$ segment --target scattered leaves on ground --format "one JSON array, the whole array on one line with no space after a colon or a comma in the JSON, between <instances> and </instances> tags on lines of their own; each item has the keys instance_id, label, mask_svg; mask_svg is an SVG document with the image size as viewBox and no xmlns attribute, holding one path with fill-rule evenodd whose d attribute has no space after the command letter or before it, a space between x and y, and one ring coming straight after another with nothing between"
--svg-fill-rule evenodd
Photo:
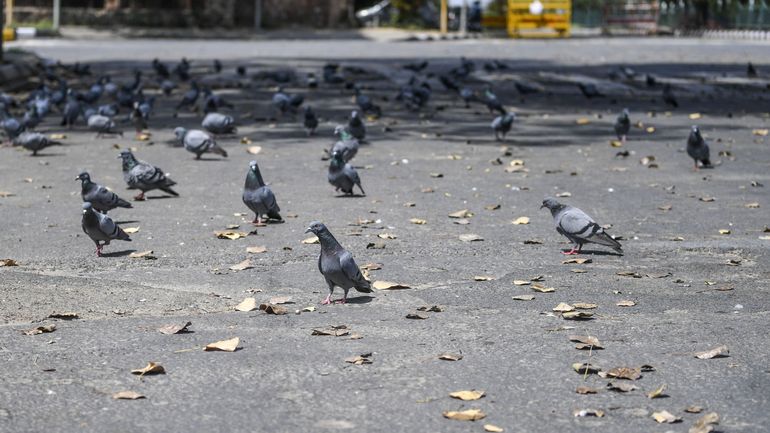
<instances>
[{"instance_id":1,"label":"scattered leaves on ground","mask_svg":"<svg viewBox=\"0 0 770 433\"><path fill-rule=\"evenodd\" d=\"M575 347L576 349L581 350L588 349L597 350L604 349L597 337L591 336L570 335L569 340L577 343Z\"/></svg>"},{"instance_id":2,"label":"scattered leaves on ground","mask_svg":"<svg viewBox=\"0 0 770 433\"><path fill-rule=\"evenodd\" d=\"M631 380L636 380L642 377L640 368L617 367L606 371L600 372L599 375L604 378L613 378Z\"/></svg>"},{"instance_id":3,"label":"scattered leaves on ground","mask_svg":"<svg viewBox=\"0 0 770 433\"><path fill-rule=\"evenodd\" d=\"M224 231L214 231L215 236L219 239L225 239L234 240L246 237L248 234L244 232L239 232L226 230Z\"/></svg>"},{"instance_id":4,"label":"scattered leaves on ground","mask_svg":"<svg viewBox=\"0 0 770 433\"><path fill-rule=\"evenodd\" d=\"M574 307L566 303L562 302L552 309L552 311L559 312L566 312L573 311Z\"/></svg>"},{"instance_id":5,"label":"scattered leaves on ground","mask_svg":"<svg viewBox=\"0 0 770 433\"><path fill-rule=\"evenodd\" d=\"M255 155L260 153L262 149L260 146L251 146L247 148L247 152L250 154Z\"/></svg>"},{"instance_id":6,"label":"scattered leaves on ground","mask_svg":"<svg viewBox=\"0 0 770 433\"><path fill-rule=\"evenodd\" d=\"M188 332L188 328L192 323L188 321L184 323L168 324L164 325L157 329L161 334L170 335Z\"/></svg>"},{"instance_id":7,"label":"scattered leaves on ground","mask_svg":"<svg viewBox=\"0 0 770 433\"><path fill-rule=\"evenodd\" d=\"M594 309L598 307L598 305L593 303L589 303L579 302L577 303L573 303L572 306L577 309Z\"/></svg>"},{"instance_id":8,"label":"scattered leaves on ground","mask_svg":"<svg viewBox=\"0 0 770 433\"><path fill-rule=\"evenodd\" d=\"M351 332L347 325L337 325L326 328L318 328L312 330L311 335L316 336L333 336L338 337L347 335Z\"/></svg>"},{"instance_id":9,"label":"scattered leaves on ground","mask_svg":"<svg viewBox=\"0 0 770 433\"><path fill-rule=\"evenodd\" d=\"M410 313L406 315L405 318L409 319L424 320L429 318L429 316L424 314L418 313Z\"/></svg>"},{"instance_id":10,"label":"scattered leaves on ground","mask_svg":"<svg viewBox=\"0 0 770 433\"><path fill-rule=\"evenodd\" d=\"M240 340L238 337L236 337L227 340L223 340L208 344L204 347L204 351L215 351L234 352L238 347Z\"/></svg>"},{"instance_id":11,"label":"scattered leaves on ground","mask_svg":"<svg viewBox=\"0 0 770 433\"><path fill-rule=\"evenodd\" d=\"M546 287L541 284L532 284L530 288L535 291L542 293L550 293L555 292L556 288Z\"/></svg>"},{"instance_id":12,"label":"scattered leaves on ground","mask_svg":"<svg viewBox=\"0 0 770 433\"><path fill-rule=\"evenodd\" d=\"M562 318L568 320L588 320L593 319L593 313L584 311L570 311L562 313Z\"/></svg>"},{"instance_id":13,"label":"scattered leaves on ground","mask_svg":"<svg viewBox=\"0 0 770 433\"><path fill-rule=\"evenodd\" d=\"M165 374L165 370L163 366L157 363L153 362L149 362L144 368L131 370L132 374L143 376L148 375L161 374Z\"/></svg>"},{"instance_id":14,"label":"scattered leaves on ground","mask_svg":"<svg viewBox=\"0 0 770 433\"><path fill-rule=\"evenodd\" d=\"M597 374L601 372L601 368L594 366L589 363L572 363L572 367L577 373L585 375L588 374Z\"/></svg>"},{"instance_id":15,"label":"scattered leaves on ground","mask_svg":"<svg viewBox=\"0 0 770 433\"><path fill-rule=\"evenodd\" d=\"M367 353L358 355L344 359L346 363L350 363L356 365L372 364L372 353Z\"/></svg>"}]
</instances>

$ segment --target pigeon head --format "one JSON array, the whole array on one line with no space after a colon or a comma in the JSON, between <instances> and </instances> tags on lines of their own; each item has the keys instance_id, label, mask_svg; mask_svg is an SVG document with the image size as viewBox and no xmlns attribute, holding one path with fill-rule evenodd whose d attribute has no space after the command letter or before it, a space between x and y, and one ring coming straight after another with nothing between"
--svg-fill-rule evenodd
<instances>
[{"instance_id":1,"label":"pigeon head","mask_svg":"<svg viewBox=\"0 0 770 433\"><path fill-rule=\"evenodd\" d=\"M622 112L622 115L624 118L628 118L630 114L628 108L624 108Z\"/></svg>"},{"instance_id":2,"label":"pigeon head","mask_svg":"<svg viewBox=\"0 0 770 433\"><path fill-rule=\"evenodd\" d=\"M82 205L82 213L85 214L93 211L92 204L89 202L84 202Z\"/></svg>"},{"instance_id":3,"label":"pigeon head","mask_svg":"<svg viewBox=\"0 0 770 433\"><path fill-rule=\"evenodd\" d=\"M320 222L316 221L310 223L309 227L306 229L305 233L309 233L311 232L316 235L320 235L319 234L328 230L324 224Z\"/></svg>"},{"instance_id":4,"label":"pigeon head","mask_svg":"<svg viewBox=\"0 0 770 433\"><path fill-rule=\"evenodd\" d=\"M558 202L555 198L550 197L546 197L548 198L544 199L540 208L548 208L552 213L564 207L564 205Z\"/></svg>"},{"instance_id":5,"label":"pigeon head","mask_svg":"<svg viewBox=\"0 0 770 433\"><path fill-rule=\"evenodd\" d=\"M360 117L359 112L357 110L353 110L350 115L351 119L356 119Z\"/></svg>"},{"instance_id":6,"label":"pigeon head","mask_svg":"<svg viewBox=\"0 0 770 433\"><path fill-rule=\"evenodd\" d=\"M338 151L333 151L331 157L332 155L332 160L339 165L344 165L344 161L342 152Z\"/></svg>"},{"instance_id":7,"label":"pigeon head","mask_svg":"<svg viewBox=\"0 0 770 433\"><path fill-rule=\"evenodd\" d=\"M80 180L84 182L90 182L90 176L88 172L84 171L77 176L75 180Z\"/></svg>"},{"instance_id":8,"label":"pigeon head","mask_svg":"<svg viewBox=\"0 0 770 433\"><path fill-rule=\"evenodd\" d=\"M185 128L181 127L178 127L174 129L174 133L176 137L178 140L182 140L187 131Z\"/></svg>"},{"instance_id":9,"label":"pigeon head","mask_svg":"<svg viewBox=\"0 0 770 433\"><path fill-rule=\"evenodd\" d=\"M337 125L334 130L334 135L340 135L345 131L345 127L342 125Z\"/></svg>"},{"instance_id":10,"label":"pigeon head","mask_svg":"<svg viewBox=\"0 0 770 433\"><path fill-rule=\"evenodd\" d=\"M700 130L698 126L697 125L693 125L691 128L691 132L693 135L700 136Z\"/></svg>"}]
</instances>

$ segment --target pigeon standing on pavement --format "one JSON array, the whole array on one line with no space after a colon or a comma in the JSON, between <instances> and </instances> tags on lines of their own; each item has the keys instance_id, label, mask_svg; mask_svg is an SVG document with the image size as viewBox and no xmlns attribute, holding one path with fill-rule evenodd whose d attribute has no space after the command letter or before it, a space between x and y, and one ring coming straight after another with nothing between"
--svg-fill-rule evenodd
<instances>
[{"instance_id":1,"label":"pigeon standing on pavement","mask_svg":"<svg viewBox=\"0 0 770 433\"><path fill-rule=\"evenodd\" d=\"M616 134L618 139L623 143L625 143L628 134L630 130L630 123L629 112L627 108L624 108L623 110L617 118L614 126L614 130Z\"/></svg>"},{"instance_id":2,"label":"pigeon standing on pavement","mask_svg":"<svg viewBox=\"0 0 770 433\"><path fill-rule=\"evenodd\" d=\"M366 134L366 128L364 123L358 111L352 111L349 119L347 128L351 135L355 138L360 141L364 141Z\"/></svg>"},{"instance_id":3,"label":"pigeon standing on pavement","mask_svg":"<svg viewBox=\"0 0 770 433\"><path fill-rule=\"evenodd\" d=\"M344 297L336 303L346 303L349 290L353 287L357 292L372 293L371 284L363 276L351 253L340 245L324 224L317 222L312 222L305 233L311 232L317 236L321 246L321 250L318 262L318 267L329 288L329 294L321 303L326 305L332 303L331 298L335 286L344 289Z\"/></svg>"},{"instance_id":4,"label":"pigeon standing on pavement","mask_svg":"<svg viewBox=\"0 0 770 433\"><path fill-rule=\"evenodd\" d=\"M693 126L688 137L686 149L688 154L694 161L694 170L697 171L699 167L698 164L700 162L702 167L711 167L709 146L707 144L701 134L698 126Z\"/></svg>"},{"instance_id":5,"label":"pigeon standing on pavement","mask_svg":"<svg viewBox=\"0 0 770 433\"><path fill-rule=\"evenodd\" d=\"M201 155L208 152L216 153L224 157L228 156L227 152L217 144L214 138L206 132L199 130L188 130L182 127L178 127L173 131L179 143L183 145L186 150L196 155L196 159L200 159Z\"/></svg>"},{"instance_id":6,"label":"pigeon standing on pavement","mask_svg":"<svg viewBox=\"0 0 770 433\"><path fill-rule=\"evenodd\" d=\"M579 254L584 243L594 243L610 247L619 254L623 254L621 244L606 233L603 228L596 223L593 219L581 210L575 207L559 203L556 199L550 197L545 199L542 203L541 209L545 207L549 209L553 217L557 232L568 238L574 245L571 250L562 253L568 255Z\"/></svg>"},{"instance_id":7,"label":"pigeon standing on pavement","mask_svg":"<svg viewBox=\"0 0 770 433\"><path fill-rule=\"evenodd\" d=\"M670 84L665 84L662 91L662 96L664 103L673 107L676 108L679 106L678 102L673 92L672 88Z\"/></svg>"},{"instance_id":8,"label":"pigeon standing on pavement","mask_svg":"<svg viewBox=\"0 0 770 433\"><path fill-rule=\"evenodd\" d=\"M176 107L176 111L179 111L182 107L187 107L190 109L198 109L195 105L200 93L200 90L196 81L191 81L191 87L188 91L184 93L182 100L178 103Z\"/></svg>"},{"instance_id":9,"label":"pigeon standing on pavement","mask_svg":"<svg viewBox=\"0 0 770 433\"><path fill-rule=\"evenodd\" d=\"M237 133L237 127L236 129L234 118L231 116L215 112L211 112L206 115L200 125L207 131L213 134L233 134Z\"/></svg>"},{"instance_id":10,"label":"pigeon standing on pavement","mask_svg":"<svg viewBox=\"0 0 770 433\"><path fill-rule=\"evenodd\" d=\"M242 197L244 204L255 213L254 224L262 224L262 216L265 215L270 219L281 221L280 210L273 192L264 182L260 171L256 161L251 161L245 182Z\"/></svg>"},{"instance_id":11,"label":"pigeon standing on pavement","mask_svg":"<svg viewBox=\"0 0 770 433\"><path fill-rule=\"evenodd\" d=\"M47 147L55 145L62 145L62 143L50 139L43 134L36 132L23 132L13 140L13 146L21 146L33 152L32 156L37 156L37 152Z\"/></svg>"},{"instance_id":12,"label":"pigeon standing on pavement","mask_svg":"<svg viewBox=\"0 0 770 433\"><path fill-rule=\"evenodd\" d=\"M339 152L344 162L350 161L357 153L360 144L358 140L350 134L344 126L338 125L334 132L340 139L334 144L330 153Z\"/></svg>"},{"instance_id":13,"label":"pigeon standing on pavement","mask_svg":"<svg viewBox=\"0 0 770 433\"><path fill-rule=\"evenodd\" d=\"M341 153L337 151L332 152L332 156L328 172L328 182L335 187L335 191L341 191L348 195L353 195L353 187L356 186L361 190L362 195L366 195L361 185L360 177L355 169L350 164L345 162Z\"/></svg>"},{"instance_id":14,"label":"pigeon standing on pavement","mask_svg":"<svg viewBox=\"0 0 770 433\"><path fill-rule=\"evenodd\" d=\"M129 187L136 188L142 192L133 198L136 200L145 200L144 194L148 191L159 189L173 196L179 196L171 187L177 184L171 179L166 176L162 169L145 162L137 160L130 150L122 150L119 156L122 161L122 166L125 180Z\"/></svg>"},{"instance_id":15,"label":"pigeon standing on pavement","mask_svg":"<svg viewBox=\"0 0 770 433\"><path fill-rule=\"evenodd\" d=\"M83 214L81 226L84 232L95 242L97 256L101 256L103 246L109 245L111 240L118 240L131 241L130 237L106 215L101 213L95 212L90 202L86 202L82 204Z\"/></svg>"},{"instance_id":16,"label":"pigeon standing on pavement","mask_svg":"<svg viewBox=\"0 0 770 433\"><path fill-rule=\"evenodd\" d=\"M96 138L100 137L106 134L113 134L123 136L123 132L119 130L115 129L116 125L114 121L111 119L109 117L97 114L92 114L87 118L87 122L88 128L92 131L96 132Z\"/></svg>"},{"instance_id":17,"label":"pigeon standing on pavement","mask_svg":"<svg viewBox=\"0 0 770 433\"><path fill-rule=\"evenodd\" d=\"M116 194L105 187L92 181L88 172L83 171L74 180L81 180L81 196L84 202L90 202L95 210L105 214L109 211L117 207L128 208L133 208L130 203L122 199Z\"/></svg>"},{"instance_id":18,"label":"pigeon standing on pavement","mask_svg":"<svg viewBox=\"0 0 770 433\"><path fill-rule=\"evenodd\" d=\"M495 139L498 141L504 141L507 134L511 129L515 118L515 114L506 112L505 113L495 118L492 123L491 126L494 131L495 135Z\"/></svg>"},{"instance_id":19,"label":"pigeon standing on pavement","mask_svg":"<svg viewBox=\"0 0 770 433\"><path fill-rule=\"evenodd\" d=\"M319 124L319 121L314 111L311 106L306 106L304 110L304 118L303 125L305 129L308 137L309 136L313 135Z\"/></svg>"},{"instance_id":20,"label":"pigeon standing on pavement","mask_svg":"<svg viewBox=\"0 0 770 433\"><path fill-rule=\"evenodd\" d=\"M485 98L484 102L486 105L490 113L496 111L503 115L507 112L504 107L496 95L492 91L488 86L485 90Z\"/></svg>"},{"instance_id":21,"label":"pigeon standing on pavement","mask_svg":"<svg viewBox=\"0 0 770 433\"><path fill-rule=\"evenodd\" d=\"M593 83L587 83L579 82L578 85L579 89L586 98L591 99L597 97L603 97L604 95L598 90L597 86Z\"/></svg>"},{"instance_id":22,"label":"pigeon standing on pavement","mask_svg":"<svg viewBox=\"0 0 770 433\"><path fill-rule=\"evenodd\" d=\"M747 66L747 77L752 78L757 78L759 74L758 73L757 69L755 67L752 63L753 62L749 62Z\"/></svg>"}]
</instances>

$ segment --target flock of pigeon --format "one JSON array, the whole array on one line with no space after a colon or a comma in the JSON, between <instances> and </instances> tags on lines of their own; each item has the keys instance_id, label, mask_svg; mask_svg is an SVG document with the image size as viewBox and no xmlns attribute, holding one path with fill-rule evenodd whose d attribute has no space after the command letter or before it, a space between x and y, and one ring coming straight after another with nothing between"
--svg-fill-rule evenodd
<instances>
[{"instance_id":1,"label":"flock of pigeon","mask_svg":"<svg viewBox=\"0 0 770 433\"><path fill-rule=\"evenodd\" d=\"M30 150L34 156L47 147L63 143L34 130L44 118L57 112L61 117L60 126L71 129L82 122L98 136L118 134L122 136L118 123L132 123L138 137L147 129L153 114L156 96L145 96L145 88L157 88L164 97L172 99L178 86L175 79L189 84L175 107L177 112L185 109L205 112L200 130L177 127L173 132L178 143L198 159L207 152L227 157L227 153L216 141L217 136L235 134L237 130L235 119L221 111L235 106L207 87L201 88L187 59L182 59L172 70L156 58L152 63L154 75L149 81L140 70L135 71L132 82L116 85L107 74L100 77L84 90L78 90L68 85L65 75L79 77L84 83L91 74L89 65L64 66L57 63L47 63L41 66L40 85L21 102L7 94L0 94L0 127L11 144ZM324 85L341 87L351 92L357 108L350 113L348 124L336 126L334 133L338 138L329 151L328 181L336 190L352 196L356 187L365 196L360 176L351 162L366 138L366 119L382 116L382 110L359 84L340 73L339 65L330 63L324 66L321 74ZM81 172L76 179L82 181L82 230L95 242L97 255L113 240L132 241L128 235L106 214L116 208L131 208L132 204L91 179L88 172ZM340 302L345 302L350 287L362 292L371 292L370 284L362 275L351 254L340 245L324 224L314 221L306 231L316 234L322 246L318 266L329 287L329 294L323 302L330 303L334 287L341 287L346 294ZM465 104L480 103L497 116L490 122L495 138L503 142L513 126L515 117L487 85L481 97L466 82L477 66L475 62L461 57L460 65L437 77L447 91L455 93ZM562 204L552 198L546 198L541 205L551 211L557 231L575 245L563 254L577 254L586 242L607 246L622 255L621 245L587 214L577 208ZM176 197L174 182L161 168L137 159L129 149L120 153L124 180L128 187L140 191L134 200L144 200L145 193L156 189ZM264 180L256 161L251 161L246 176L242 198L245 205L255 213L254 224L261 225L266 221L282 221L276 197ZM413 74L395 98L409 111L420 111L430 100L434 88L424 74L428 61L402 66ZM306 105L302 94L289 94L279 86L271 100L277 116L294 116L302 109L302 125L308 136L315 133L320 121L312 107ZM695 162L694 170L711 166L708 147L697 126L693 126L687 141L687 153ZM624 143L631 127L628 109L624 109L617 118L613 131ZM578 86L583 95L590 99L604 96L595 84L580 82ZM518 81L513 84L521 95L543 91L540 87ZM662 101L674 107L679 105L670 86L665 84L662 91ZM495 61L483 65L487 70L502 70L508 67L503 63ZM305 81L308 88L319 87L319 79L311 72ZM235 72L242 77L246 77L246 68L240 65ZM656 86L655 77L647 76L647 86ZM214 61L214 72L222 72L221 62ZM123 120L118 117L122 109L129 113ZM621 73L630 74L628 68L621 68ZM285 77L273 77L276 81L283 82ZM13 112L22 114L21 118L14 117Z\"/></svg>"}]
</instances>

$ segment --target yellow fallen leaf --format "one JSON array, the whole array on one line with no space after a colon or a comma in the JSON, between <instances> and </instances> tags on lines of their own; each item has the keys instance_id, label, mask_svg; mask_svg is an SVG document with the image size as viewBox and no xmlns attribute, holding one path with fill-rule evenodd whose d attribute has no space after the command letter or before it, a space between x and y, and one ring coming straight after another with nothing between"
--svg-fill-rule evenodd
<instances>
[{"instance_id":1,"label":"yellow fallen leaf","mask_svg":"<svg viewBox=\"0 0 770 433\"><path fill-rule=\"evenodd\" d=\"M411 218L409 221L413 224L419 225L423 225L427 224L427 220L423 219L415 218Z\"/></svg>"},{"instance_id":2,"label":"yellow fallen leaf","mask_svg":"<svg viewBox=\"0 0 770 433\"><path fill-rule=\"evenodd\" d=\"M239 271L250 269L254 267L251 263L250 259L246 259L241 262L235 265L229 267L230 270Z\"/></svg>"},{"instance_id":3,"label":"yellow fallen leaf","mask_svg":"<svg viewBox=\"0 0 770 433\"><path fill-rule=\"evenodd\" d=\"M530 281L526 280L515 280L514 279L513 284L518 286L529 285L530 283Z\"/></svg>"},{"instance_id":4,"label":"yellow fallen leaf","mask_svg":"<svg viewBox=\"0 0 770 433\"><path fill-rule=\"evenodd\" d=\"M523 160L519 159L512 159L509 164L511 167L516 166L521 166L525 165L525 162Z\"/></svg>"},{"instance_id":5,"label":"yellow fallen leaf","mask_svg":"<svg viewBox=\"0 0 770 433\"><path fill-rule=\"evenodd\" d=\"M465 218L469 218L473 216L474 214L467 209L463 209L458 211L447 214L451 218L458 218L456 219Z\"/></svg>"},{"instance_id":6,"label":"yellow fallen leaf","mask_svg":"<svg viewBox=\"0 0 770 433\"><path fill-rule=\"evenodd\" d=\"M767 136L770 131L767 129L753 129L752 132L753 135L762 136Z\"/></svg>"},{"instance_id":7,"label":"yellow fallen leaf","mask_svg":"<svg viewBox=\"0 0 770 433\"><path fill-rule=\"evenodd\" d=\"M458 399L465 401L470 401L477 400L481 398L485 395L484 391L473 390L467 391L458 391L450 393L450 397Z\"/></svg>"},{"instance_id":8,"label":"yellow fallen leaf","mask_svg":"<svg viewBox=\"0 0 770 433\"><path fill-rule=\"evenodd\" d=\"M486 432L497 433L505 431L502 428L495 425L489 424L484 424L483 428Z\"/></svg>"},{"instance_id":9,"label":"yellow fallen leaf","mask_svg":"<svg viewBox=\"0 0 770 433\"><path fill-rule=\"evenodd\" d=\"M149 362L148 365L141 369L130 370L132 374L143 376L145 375L160 374L165 374L165 370L163 366L157 363L153 362Z\"/></svg>"},{"instance_id":10,"label":"yellow fallen leaf","mask_svg":"<svg viewBox=\"0 0 770 433\"><path fill-rule=\"evenodd\" d=\"M227 231L217 231L216 230L215 235L218 239L226 239L235 240L241 238L247 237L247 233L243 232Z\"/></svg>"},{"instance_id":11,"label":"yellow fallen leaf","mask_svg":"<svg viewBox=\"0 0 770 433\"><path fill-rule=\"evenodd\" d=\"M729 355L729 348L725 345L723 345L707 351L699 352L695 353L695 357L701 359L710 359L719 357L723 357Z\"/></svg>"},{"instance_id":12,"label":"yellow fallen leaf","mask_svg":"<svg viewBox=\"0 0 770 433\"><path fill-rule=\"evenodd\" d=\"M443 412L443 416L448 419L464 421L474 421L482 419L486 417L485 413L478 409L469 409L462 411L449 411Z\"/></svg>"},{"instance_id":13,"label":"yellow fallen leaf","mask_svg":"<svg viewBox=\"0 0 770 433\"><path fill-rule=\"evenodd\" d=\"M703 116L699 113L692 113L688 115L689 119L694 120L700 119Z\"/></svg>"},{"instance_id":14,"label":"yellow fallen leaf","mask_svg":"<svg viewBox=\"0 0 770 433\"><path fill-rule=\"evenodd\" d=\"M512 224L517 225L524 225L529 224L530 220L528 217L522 216L513 221L512 220Z\"/></svg>"},{"instance_id":15,"label":"yellow fallen leaf","mask_svg":"<svg viewBox=\"0 0 770 433\"><path fill-rule=\"evenodd\" d=\"M681 421L681 418L675 416L669 412L665 410L653 413L652 416L658 423L675 423Z\"/></svg>"},{"instance_id":16,"label":"yellow fallen leaf","mask_svg":"<svg viewBox=\"0 0 770 433\"><path fill-rule=\"evenodd\" d=\"M141 394L134 391L119 391L121 392L114 393L112 396L113 399L121 399L132 400L143 399L146 397L145 396Z\"/></svg>"},{"instance_id":17,"label":"yellow fallen leaf","mask_svg":"<svg viewBox=\"0 0 770 433\"><path fill-rule=\"evenodd\" d=\"M64 134L51 134L50 137L53 140L60 140L65 139L68 137Z\"/></svg>"},{"instance_id":18,"label":"yellow fallen leaf","mask_svg":"<svg viewBox=\"0 0 770 433\"><path fill-rule=\"evenodd\" d=\"M723 235L727 235L731 234L731 230L727 229L720 229L719 232L719 234Z\"/></svg>"},{"instance_id":19,"label":"yellow fallen leaf","mask_svg":"<svg viewBox=\"0 0 770 433\"><path fill-rule=\"evenodd\" d=\"M127 228L123 228L123 231L128 234L133 234L138 232L140 228L141 227L125 227Z\"/></svg>"},{"instance_id":20,"label":"yellow fallen leaf","mask_svg":"<svg viewBox=\"0 0 770 433\"><path fill-rule=\"evenodd\" d=\"M621 141L617 140L611 140L610 143L611 147L617 148L623 146L623 143Z\"/></svg>"},{"instance_id":21,"label":"yellow fallen leaf","mask_svg":"<svg viewBox=\"0 0 770 433\"><path fill-rule=\"evenodd\" d=\"M479 275L480 276L475 276L473 277L474 281L490 281L495 280L495 278L491 276L487 276Z\"/></svg>"},{"instance_id":22,"label":"yellow fallen leaf","mask_svg":"<svg viewBox=\"0 0 770 433\"><path fill-rule=\"evenodd\" d=\"M246 137L242 137L240 140L240 143L243 144L247 144L247 145L252 143L252 140L250 138Z\"/></svg>"},{"instance_id":23,"label":"yellow fallen leaf","mask_svg":"<svg viewBox=\"0 0 770 433\"><path fill-rule=\"evenodd\" d=\"M380 290L390 290L407 289L411 289L411 287L407 285L393 282L385 281L375 281L372 285L375 289Z\"/></svg>"},{"instance_id":24,"label":"yellow fallen leaf","mask_svg":"<svg viewBox=\"0 0 770 433\"><path fill-rule=\"evenodd\" d=\"M319 244L320 242L320 241L317 236L316 237L315 235L301 241L304 244Z\"/></svg>"},{"instance_id":25,"label":"yellow fallen leaf","mask_svg":"<svg viewBox=\"0 0 770 433\"><path fill-rule=\"evenodd\" d=\"M647 397L651 399L658 398L664 396L664 393L668 385L664 384L662 385L656 389L646 394Z\"/></svg>"},{"instance_id":26,"label":"yellow fallen leaf","mask_svg":"<svg viewBox=\"0 0 770 433\"><path fill-rule=\"evenodd\" d=\"M151 135L146 133L142 133L144 134L141 134L136 137L137 141L149 141L151 137Z\"/></svg>"},{"instance_id":27,"label":"yellow fallen leaf","mask_svg":"<svg viewBox=\"0 0 770 433\"><path fill-rule=\"evenodd\" d=\"M234 352L237 348L240 341L238 337L232 338L233 339L219 341L209 344L205 346L204 351L217 351Z\"/></svg>"},{"instance_id":28,"label":"yellow fallen leaf","mask_svg":"<svg viewBox=\"0 0 770 433\"><path fill-rule=\"evenodd\" d=\"M616 305L622 307L630 307L635 305L637 304L633 301L629 300L623 300L618 302L617 301Z\"/></svg>"},{"instance_id":29,"label":"yellow fallen leaf","mask_svg":"<svg viewBox=\"0 0 770 433\"><path fill-rule=\"evenodd\" d=\"M656 129L655 128L655 127L650 126L646 128L646 132L649 133L654 133Z\"/></svg>"},{"instance_id":30,"label":"yellow fallen leaf","mask_svg":"<svg viewBox=\"0 0 770 433\"><path fill-rule=\"evenodd\" d=\"M580 118L575 121L575 123L578 125L586 125L590 123L590 120L587 118Z\"/></svg>"},{"instance_id":31,"label":"yellow fallen leaf","mask_svg":"<svg viewBox=\"0 0 770 433\"><path fill-rule=\"evenodd\" d=\"M574 307L566 303L562 302L552 309L552 311L559 312L566 312L573 311Z\"/></svg>"},{"instance_id":32,"label":"yellow fallen leaf","mask_svg":"<svg viewBox=\"0 0 770 433\"><path fill-rule=\"evenodd\" d=\"M257 309L257 303L256 299L252 297L244 298L244 300L235 307L234 306L235 310L245 312L252 311Z\"/></svg>"}]
</instances>

